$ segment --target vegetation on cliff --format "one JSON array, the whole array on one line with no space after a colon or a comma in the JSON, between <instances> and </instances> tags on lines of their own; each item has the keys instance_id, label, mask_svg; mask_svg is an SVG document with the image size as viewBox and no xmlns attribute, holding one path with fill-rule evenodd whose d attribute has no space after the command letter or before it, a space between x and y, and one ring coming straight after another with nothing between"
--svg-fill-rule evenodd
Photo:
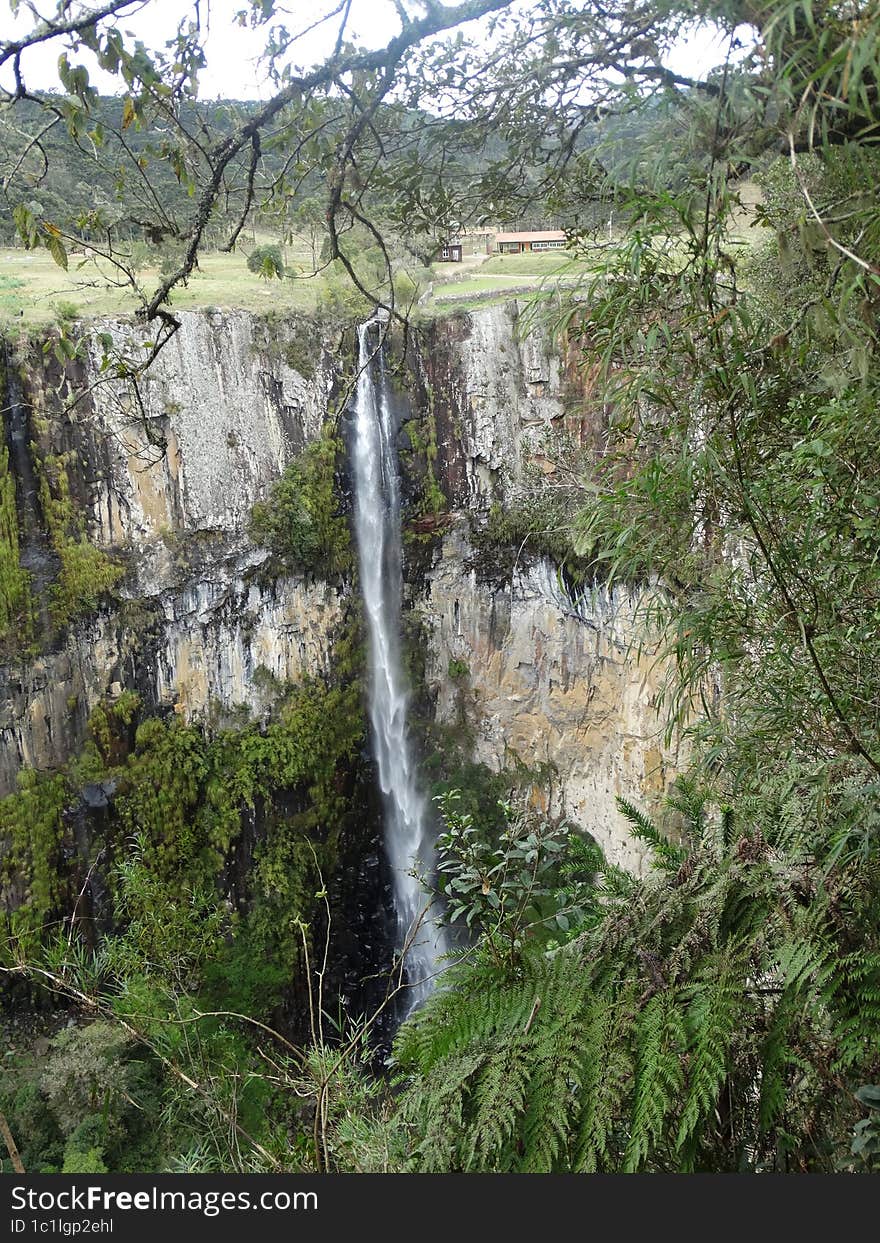
<instances>
[{"instance_id":1,"label":"vegetation on cliff","mask_svg":"<svg viewBox=\"0 0 880 1243\"><path fill-rule=\"evenodd\" d=\"M9 468L9 455L5 444L0 451L0 640L4 639L13 631L19 628L26 629L22 622L27 613L29 601L29 577L20 564L18 518L16 499L15 479Z\"/></svg>"},{"instance_id":2,"label":"vegetation on cliff","mask_svg":"<svg viewBox=\"0 0 880 1243\"><path fill-rule=\"evenodd\" d=\"M105 551L92 543L86 531L85 515L77 509L71 498L65 457L46 455L39 460L39 493L41 510L51 544L59 558L59 572L50 592L50 611L53 625L62 630L82 615L94 612L102 601L108 597L124 575L124 568Z\"/></svg>"},{"instance_id":3,"label":"vegetation on cliff","mask_svg":"<svg viewBox=\"0 0 880 1243\"><path fill-rule=\"evenodd\" d=\"M273 485L269 498L254 505L251 517L250 532L255 542L271 551L273 572L304 572L331 578L351 572L353 565L348 519L340 511L340 503L335 478L342 442L327 428L319 439L310 443L286 469L281 479Z\"/></svg>"},{"instance_id":4,"label":"vegetation on cliff","mask_svg":"<svg viewBox=\"0 0 880 1243\"><path fill-rule=\"evenodd\" d=\"M92 713L89 745L65 772L50 775L24 771L18 791L0 801L0 836L8 845L0 873L3 892L24 891L3 918L2 955L6 1001L22 1004L41 979L99 1021L52 1038L53 1054L44 1067L25 1050L7 1068L0 1103L17 1132L28 1169L57 1169L88 1160L111 1169L150 1168L204 1145L214 1126L228 1126L230 1117L270 1138L260 1116L273 1092L261 1081L238 1087L258 1069L258 1050L247 1038L248 1023L276 1019L300 992L297 979L323 944L313 929L325 876L333 876L341 848L360 818L352 802L363 726L358 683L343 686L302 685L285 696L271 725L207 735L175 718L141 717L140 701L130 693ZM196 1051L210 1069L210 1092L192 1107L179 1095L180 1069ZM143 1127L130 1110L144 1110L143 1090L155 1117ZM103 906L82 906L85 887L103 894ZM87 819L83 797L104 808L98 821ZM201 1010L213 1014L190 1033L185 1025ZM78 824L89 837L73 850Z\"/></svg>"}]
</instances>

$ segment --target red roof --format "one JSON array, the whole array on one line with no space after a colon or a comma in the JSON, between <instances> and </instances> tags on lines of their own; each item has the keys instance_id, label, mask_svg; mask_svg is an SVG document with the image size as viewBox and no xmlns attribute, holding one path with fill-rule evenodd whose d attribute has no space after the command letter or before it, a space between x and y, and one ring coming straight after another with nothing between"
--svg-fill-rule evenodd
<instances>
[{"instance_id":1,"label":"red roof","mask_svg":"<svg viewBox=\"0 0 880 1243\"><path fill-rule=\"evenodd\" d=\"M508 242L561 241L566 241L566 234L560 230L552 230L550 231L498 232L495 237L496 243Z\"/></svg>"}]
</instances>

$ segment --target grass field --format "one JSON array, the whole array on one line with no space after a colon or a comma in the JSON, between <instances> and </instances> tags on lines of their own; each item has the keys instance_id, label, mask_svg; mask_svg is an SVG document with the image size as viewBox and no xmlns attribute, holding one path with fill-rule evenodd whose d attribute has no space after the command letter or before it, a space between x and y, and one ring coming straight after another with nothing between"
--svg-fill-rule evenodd
<instances>
[{"instance_id":1,"label":"grass field","mask_svg":"<svg viewBox=\"0 0 880 1243\"><path fill-rule=\"evenodd\" d=\"M57 320L132 314L139 304L131 290L113 286L111 271L71 256L68 272L58 267L46 250L28 251L12 248L0 250L0 324L41 325ZM248 271L245 251L231 253L209 252L200 256L199 267L186 285L172 292L172 308L188 309L200 306L239 307L257 311L312 310L328 289L327 277L310 275L311 255L299 240L286 250L285 262L302 276L268 281ZM465 265L435 264L431 270L432 296L421 306L427 313L503 299L515 292L546 292L577 284L592 268L589 260L558 251L470 259ZM747 181L740 189L745 203L734 224L741 245L753 245L758 231L751 228L761 190ZM141 286L149 292L159 283L159 271L147 269L140 273ZM273 239L254 235L250 244Z\"/></svg>"},{"instance_id":2,"label":"grass field","mask_svg":"<svg viewBox=\"0 0 880 1243\"><path fill-rule=\"evenodd\" d=\"M510 276L476 276L441 284L435 284L434 291L435 301L450 297L460 298L469 296L502 291L506 288L537 285L538 282L527 276L510 274Z\"/></svg>"},{"instance_id":3,"label":"grass field","mask_svg":"<svg viewBox=\"0 0 880 1243\"><path fill-rule=\"evenodd\" d=\"M590 270L588 262L557 252L502 256L497 254L487 258L477 267L470 267L467 272L456 271L453 265L435 265L432 303L444 305L466 303L468 299L477 299L483 305L493 293L503 297L505 292L536 291L574 284Z\"/></svg>"},{"instance_id":4,"label":"grass field","mask_svg":"<svg viewBox=\"0 0 880 1243\"><path fill-rule=\"evenodd\" d=\"M39 326L63 318L87 318L131 314L137 305L131 289L113 287L109 270L100 271L91 261L80 268L72 255L68 272L58 267L46 251L0 250L0 322ZM312 310L326 287L323 277L307 276L268 281L247 270L245 254L209 252L200 256L200 265L186 286L173 291L172 307L183 310L206 305L262 310ZM446 264L439 273L435 271L434 301L446 304L450 299L459 302L513 289L538 288L561 267L557 259L534 256L543 262L528 264L491 260L454 280ZM159 272L147 269L139 273L142 286L149 291L159 280ZM496 270L485 271L490 263Z\"/></svg>"},{"instance_id":5,"label":"grass field","mask_svg":"<svg viewBox=\"0 0 880 1243\"><path fill-rule=\"evenodd\" d=\"M486 259L480 270L482 274L508 275L512 273L531 276L542 279L557 276L569 276L583 271L586 267L585 262L564 251L555 251L514 255L493 255Z\"/></svg>"},{"instance_id":6,"label":"grass field","mask_svg":"<svg viewBox=\"0 0 880 1243\"><path fill-rule=\"evenodd\" d=\"M136 301L131 290L112 286L110 269L101 270L90 262L79 268L76 257L71 256L68 272L57 266L47 251L0 250L0 320L15 320L29 324L47 323L62 316L71 318L127 314L136 309ZM258 310L314 307L321 282L314 278L266 280L247 270L245 254L239 253L206 253L200 257L199 269L190 279L188 285L173 291L172 305L181 310L201 305L236 306ZM139 274L142 285L149 291L159 280L158 272L147 269Z\"/></svg>"}]
</instances>

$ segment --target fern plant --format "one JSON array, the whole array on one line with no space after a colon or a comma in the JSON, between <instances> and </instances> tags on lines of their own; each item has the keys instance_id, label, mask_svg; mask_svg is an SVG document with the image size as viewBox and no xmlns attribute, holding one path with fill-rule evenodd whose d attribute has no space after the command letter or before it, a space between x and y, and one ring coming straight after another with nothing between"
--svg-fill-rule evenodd
<instances>
[{"instance_id":1,"label":"fern plant","mask_svg":"<svg viewBox=\"0 0 880 1243\"><path fill-rule=\"evenodd\" d=\"M674 791L666 810L679 824L683 808L693 811L682 846L666 849L665 829L638 813L643 839L653 842L659 868L623 892L602 888L604 913L567 944L550 951L527 941L503 970L484 943L449 971L442 989L399 1032L394 1054L402 1093L401 1119L417 1139L412 1160L417 1169L472 1171L792 1170L834 1168L848 1144L857 1112L841 1081L863 1082L880 1067L875 1015L880 989L880 945L862 931L878 910L877 878L845 869L820 885L821 859L782 823L773 836L710 805L706 792L686 785Z\"/></svg>"}]
</instances>

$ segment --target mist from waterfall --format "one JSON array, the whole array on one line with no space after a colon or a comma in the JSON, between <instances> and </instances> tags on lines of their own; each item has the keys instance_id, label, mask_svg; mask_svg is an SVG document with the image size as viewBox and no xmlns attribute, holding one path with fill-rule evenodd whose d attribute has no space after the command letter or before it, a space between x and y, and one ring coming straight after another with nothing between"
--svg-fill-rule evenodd
<instances>
[{"instance_id":1,"label":"mist from waterfall","mask_svg":"<svg viewBox=\"0 0 880 1243\"><path fill-rule=\"evenodd\" d=\"M358 326L358 382L354 401L352 450L355 530L368 638L369 674L368 704L373 752L377 766L383 804L385 848L391 868L397 925L396 950L405 954L407 984L407 1013L431 992L445 949L443 930L427 911L428 897L415 872L431 874L434 853L428 805L421 790L407 727L408 689L401 658L401 613L402 579L400 482L396 449L394 419L383 355L378 336L381 321L373 320Z\"/></svg>"}]
</instances>

